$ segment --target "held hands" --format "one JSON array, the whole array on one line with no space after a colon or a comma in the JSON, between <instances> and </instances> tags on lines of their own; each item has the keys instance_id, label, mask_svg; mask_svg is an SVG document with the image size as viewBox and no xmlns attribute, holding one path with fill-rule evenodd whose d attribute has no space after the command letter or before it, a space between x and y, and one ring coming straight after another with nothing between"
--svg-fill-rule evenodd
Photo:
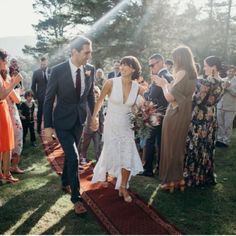
<instances>
[{"instance_id":1,"label":"held hands","mask_svg":"<svg viewBox=\"0 0 236 236\"><path fill-rule=\"evenodd\" d=\"M90 128L93 132L97 131L99 126L99 121L98 117L94 118L93 116L91 120Z\"/></svg>"},{"instance_id":2,"label":"held hands","mask_svg":"<svg viewBox=\"0 0 236 236\"><path fill-rule=\"evenodd\" d=\"M55 139L57 138L56 135L55 130L52 128L45 128L44 131L45 138L47 142L51 142Z\"/></svg>"},{"instance_id":3,"label":"held hands","mask_svg":"<svg viewBox=\"0 0 236 236\"><path fill-rule=\"evenodd\" d=\"M167 83L168 85L168 83L164 77L160 77L157 75L151 75L151 78L156 85L160 87L164 87Z\"/></svg>"}]
</instances>

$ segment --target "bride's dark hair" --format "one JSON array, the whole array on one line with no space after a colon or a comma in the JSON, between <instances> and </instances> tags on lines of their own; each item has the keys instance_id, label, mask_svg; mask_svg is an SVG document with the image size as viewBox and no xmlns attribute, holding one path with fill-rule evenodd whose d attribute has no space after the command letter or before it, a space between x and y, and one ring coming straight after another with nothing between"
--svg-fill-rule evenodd
<instances>
[{"instance_id":1,"label":"bride's dark hair","mask_svg":"<svg viewBox=\"0 0 236 236\"><path fill-rule=\"evenodd\" d=\"M134 80L138 79L142 72L141 70L141 66L140 63L136 57L132 56L126 56L121 59L120 64L122 64L127 65L135 70L132 75L132 80Z\"/></svg>"}]
</instances>

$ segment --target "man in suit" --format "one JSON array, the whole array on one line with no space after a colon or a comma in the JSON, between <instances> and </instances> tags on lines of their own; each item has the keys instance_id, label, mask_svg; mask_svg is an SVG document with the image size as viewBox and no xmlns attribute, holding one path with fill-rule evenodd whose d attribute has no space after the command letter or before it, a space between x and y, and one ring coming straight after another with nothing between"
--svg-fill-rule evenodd
<instances>
[{"instance_id":1,"label":"man in suit","mask_svg":"<svg viewBox=\"0 0 236 236\"><path fill-rule=\"evenodd\" d=\"M47 89L44 106L44 116L45 136L48 141L52 141L53 137L57 136L65 154L65 158L64 167L61 180L62 180L62 189L65 191L71 191L71 200L74 205L75 213L80 214L85 213L86 209L84 208L80 194L80 189L78 169L79 164L78 159L79 159L77 147L81 137L83 126L87 116L86 109L87 104L92 114L93 112L95 100L93 91L94 87L94 68L92 65L88 65L87 62L91 56L92 50L92 43L87 37L80 36L71 43L71 56L69 60L53 67ZM57 99L55 109L52 108L56 97Z\"/></svg>"},{"instance_id":2,"label":"man in suit","mask_svg":"<svg viewBox=\"0 0 236 236\"><path fill-rule=\"evenodd\" d=\"M160 158L161 136L162 124L160 124L152 129L150 135L150 136L146 141L146 151L145 158L144 171L141 175L152 177L153 175L153 163L155 152L155 147L157 142L158 150L158 161L157 165L159 165ZM155 104L156 104L158 111L162 113L164 116L168 103L165 98L163 93L162 88L152 83L147 92L143 93L146 100L151 101ZM149 65L152 75L157 75L160 77L164 77L170 83L173 79L172 75L169 72L165 66L164 59L162 55L158 54L153 54L149 59Z\"/></svg>"},{"instance_id":3,"label":"man in suit","mask_svg":"<svg viewBox=\"0 0 236 236\"><path fill-rule=\"evenodd\" d=\"M48 67L48 60L44 57L43 56L40 60L40 68L33 73L31 90L33 91L35 99L36 99L38 104L37 121L37 131L39 135L41 132L41 127L43 112L43 107L45 95L46 90L49 76L50 70Z\"/></svg>"},{"instance_id":4,"label":"man in suit","mask_svg":"<svg viewBox=\"0 0 236 236\"><path fill-rule=\"evenodd\" d=\"M120 61L119 60L115 60L113 66L114 71L113 69L113 71L108 73L108 79L115 78L121 76L120 69Z\"/></svg>"},{"instance_id":5,"label":"man in suit","mask_svg":"<svg viewBox=\"0 0 236 236\"><path fill-rule=\"evenodd\" d=\"M227 77L224 79L225 81L224 85L225 87L223 96L217 105L217 113L218 129L216 146L221 147L228 147L229 145L232 132L234 118L236 114L236 78L235 74L236 70L236 67L232 65L228 67L227 73Z\"/></svg>"}]
</instances>

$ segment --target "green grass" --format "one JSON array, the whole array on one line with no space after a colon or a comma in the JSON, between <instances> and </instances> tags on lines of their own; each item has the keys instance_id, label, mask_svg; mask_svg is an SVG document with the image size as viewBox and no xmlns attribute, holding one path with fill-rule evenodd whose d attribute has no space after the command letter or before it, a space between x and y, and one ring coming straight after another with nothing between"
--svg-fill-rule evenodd
<instances>
[{"instance_id":1,"label":"green grass","mask_svg":"<svg viewBox=\"0 0 236 236\"><path fill-rule=\"evenodd\" d=\"M0 234L105 234L105 232L96 220L91 213L82 218L75 216L69 195L62 194L60 179L51 169L40 146L33 148L26 145L22 155L22 162L21 167L28 170L24 175L19 175L21 181L13 185L6 185L0 186ZM218 185L206 188L189 188L182 192L167 193L159 190L158 187L159 182L157 177L153 178L138 176L131 179L131 188L154 207L170 222L174 224L186 234L236 234L236 191L235 187L236 175L236 131L235 129L230 149L217 149L215 161L218 180ZM92 148L89 151L89 156L93 157Z\"/></svg>"}]
</instances>

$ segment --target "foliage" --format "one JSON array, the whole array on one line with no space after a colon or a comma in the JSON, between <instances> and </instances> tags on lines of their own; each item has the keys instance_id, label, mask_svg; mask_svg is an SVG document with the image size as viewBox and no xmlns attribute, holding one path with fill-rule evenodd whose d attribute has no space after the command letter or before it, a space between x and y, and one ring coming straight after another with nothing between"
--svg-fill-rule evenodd
<instances>
[{"instance_id":1,"label":"foliage","mask_svg":"<svg viewBox=\"0 0 236 236\"><path fill-rule=\"evenodd\" d=\"M34 7L37 13L42 15L42 19L38 24L34 26L37 34L38 40L36 47L32 47L26 46L23 52L36 56L47 53L50 57L59 51L63 51L63 45L67 44L75 36L83 33L92 39L94 51L92 63L97 67L109 69L112 64L113 59L120 58L126 55L133 55L139 58L143 65L147 64L148 57L154 53L159 52L166 58L171 56L171 51L180 44L185 44L191 47L197 60L200 62L207 56L212 55L217 55L226 63L236 64L236 29L236 18L233 6L232 0L223 1L217 0L208 0L208 3L200 8L192 1L186 2L186 7L182 10L183 3L178 1L175 5L171 0L164 1L160 0L132 0L128 1L114 0L71 0L67 1L63 0L34 0ZM148 71L144 67L144 74L147 75Z\"/></svg>"}]
</instances>

